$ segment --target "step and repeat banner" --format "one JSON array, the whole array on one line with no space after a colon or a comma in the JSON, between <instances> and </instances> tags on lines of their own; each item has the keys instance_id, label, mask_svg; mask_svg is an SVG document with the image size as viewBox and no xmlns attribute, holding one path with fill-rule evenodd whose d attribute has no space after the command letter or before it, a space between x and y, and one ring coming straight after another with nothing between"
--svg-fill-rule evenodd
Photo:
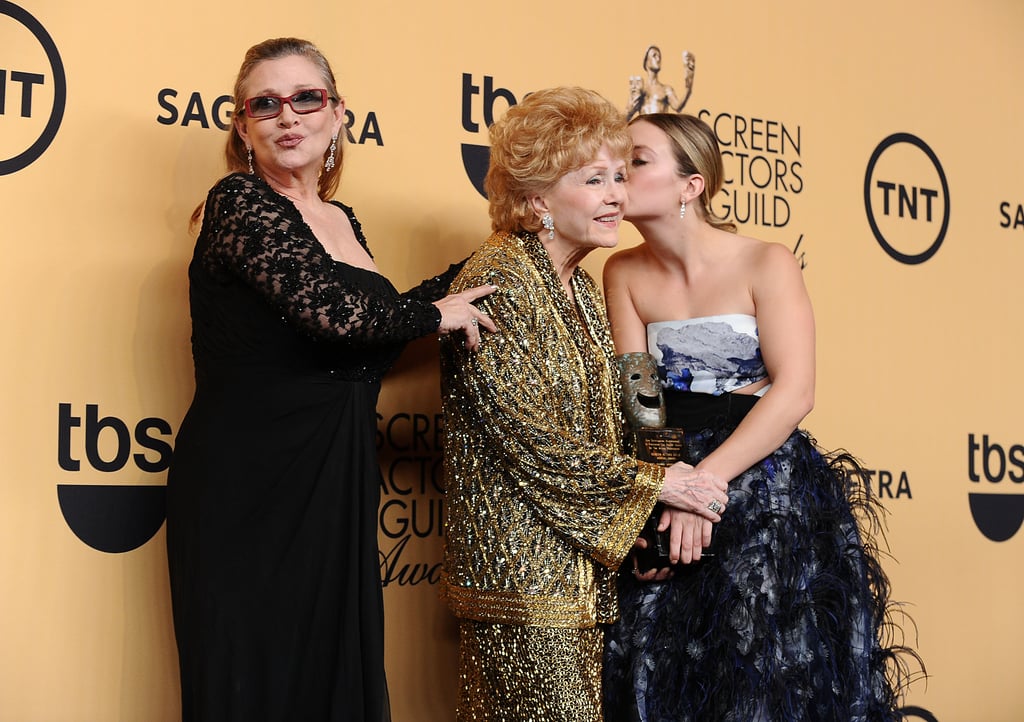
<instances>
[{"instance_id":1,"label":"step and repeat banner","mask_svg":"<svg viewBox=\"0 0 1024 722\"><path fill-rule=\"evenodd\" d=\"M245 49L265 38L290 35L313 39L331 60L348 103L346 166L339 197L356 208L380 267L403 290L471 252L490 231L482 185L487 159L487 125L532 90L562 84L590 86L626 109L632 94L701 116L714 128L725 154L727 181L716 208L748 234L787 245L801 259L818 324L818 403L805 424L825 447L851 449L871 467L870 490L888 509L889 576L913 623L905 631L925 660L931 678L913 685L903 710L907 720L1008 722L1024 719L1020 672L1024 635L1024 431L1019 371L1024 258L1023 5L1017 0L837 4L792 0L770 3L555 3L527 0L511 5L411 2L213 4L191 0L149 4L115 0L0 0L0 208L2 212L0 483L0 722L170 722L180 717L165 554L164 487L174 436L192 393L186 270L193 243L187 217L223 171L222 150L233 107L232 84ZM387 611L387 662L396 721L451 721L456 685L456 625L437 597L443 505L436 340L412 343L384 384L377 417L383 484L379 513L380 571ZM594 252L583 265L598 277L608 253ZM624 226L622 245L639 242L631 227Z\"/></svg>"}]
</instances>

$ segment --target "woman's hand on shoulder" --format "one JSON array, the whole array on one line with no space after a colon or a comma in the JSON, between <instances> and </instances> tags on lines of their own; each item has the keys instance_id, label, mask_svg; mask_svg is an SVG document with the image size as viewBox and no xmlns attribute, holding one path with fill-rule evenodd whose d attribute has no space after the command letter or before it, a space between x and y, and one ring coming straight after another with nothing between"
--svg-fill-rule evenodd
<instances>
[{"instance_id":1,"label":"woman's hand on shoulder","mask_svg":"<svg viewBox=\"0 0 1024 722\"><path fill-rule=\"evenodd\" d=\"M497 327L489 316L475 306L474 302L496 291L498 287L488 284L467 289L458 293L448 295L434 303L442 315L438 330L439 335L446 335L456 332L462 332L465 337L464 346L470 350L475 350L479 347L483 328L496 333Z\"/></svg>"}]
</instances>

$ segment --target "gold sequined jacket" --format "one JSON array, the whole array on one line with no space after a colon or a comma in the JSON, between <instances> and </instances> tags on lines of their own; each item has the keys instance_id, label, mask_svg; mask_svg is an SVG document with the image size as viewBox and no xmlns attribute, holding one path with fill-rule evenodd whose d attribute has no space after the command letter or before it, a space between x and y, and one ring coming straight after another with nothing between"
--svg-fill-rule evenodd
<instances>
[{"instance_id":1,"label":"gold sequined jacket","mask_svg":"<svg viewBox=\"0 0 1024 722\"><path fill-rule=\"evenodd\" d=\"M664 469L622 454L623 421L618 373L603 300L593 278L579 267L572 277L575 305L566 294L546 250L534 234L495 233L476 251L453 283L451 293L493 282L499 290L478 302L499 327L496 335L485 331L477 351L465 351L458 335L442 338L441 362L445 441L446 513L443 594L456 617L499 623L582 629L614 620L618 614L614 576L653 507L664 481Z\"/></svg>"}]
</instances>

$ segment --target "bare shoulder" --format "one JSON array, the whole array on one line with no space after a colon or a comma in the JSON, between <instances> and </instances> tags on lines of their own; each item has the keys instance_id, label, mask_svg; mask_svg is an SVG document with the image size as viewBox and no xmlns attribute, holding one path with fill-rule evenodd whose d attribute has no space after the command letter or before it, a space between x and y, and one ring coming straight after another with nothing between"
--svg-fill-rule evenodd
<instances>
[{"instance_id":1,"label":"bare shoulder","mask_svg":"<svg viewBox=\"0 0 1024 722\"><path fill-rule=\"evenodd\" d=\"M647 262L646 258L647 254L643 244L614 252L605 262L603 272L605 280L627 278L640 271L644 268Z\"/></svg>"},{"instance_id":2,"label":"bare shoulder","mask_svg":"<svg viewBox=\"0 0 1024 722\"><path fill-rule=\"evenodd\" d=\"M750 246L749 260L750 286L756 305L781 299L805 299L807 295L803 274L798 260L789 248L781 243L760 241L756 241Z\"/></svg>"},{"instance_id":3,"label":"bare shoulder","mask_svg":"<svg viewBox=\"0 0 1024 722\"><path fill-rule=\"evenodd\" d=\"M640 244L635 246L616 251L607 259L606 264L611 264L628 267L633 264L640 262L646 254L646 250L644 244Z\"/></svg>"},{"instance_id":4,"label":"bare shoulder","mask_svg":"<svg viewBox=\"0 0 1024 722\"><path fill-rule=\"evenodd\" d=\"M772 274L782 273L787 275L794 272L799 273L799 263L790 249L781 243L765 241L749 237L742 236L737 238L742 244L743 254L753 271L759 274L767 273Z\"/></svg>"}]
</instances>

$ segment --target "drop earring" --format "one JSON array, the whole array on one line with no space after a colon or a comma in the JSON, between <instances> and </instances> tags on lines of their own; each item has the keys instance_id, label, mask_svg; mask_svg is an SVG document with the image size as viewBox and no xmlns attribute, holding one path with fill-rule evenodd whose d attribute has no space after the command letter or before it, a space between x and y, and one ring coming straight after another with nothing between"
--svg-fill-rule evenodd
<instances>
[{"instance_id":1,"label":"drop earring","mask_svg":"<svg viewBox=\"0 0 1024 722\"><path fill-rule=\"evenodd\" d=\"M254 175L253 155L252 148L247 146L247 156L249 173Z\"/></svg>"},{"instance_id":2,"label":"drop earring","mask_svg":"<svg viewBox=\"0 0 1024 722\"><path fill-rule=\"evenodd\" d=\"M325 162L324 167L325 171L329 172L334 168L336 163L335 158L335 153L337 145L337 141L338 135L333 135L331 142L329 155Z\"/></svg>"},{"instance_id":3,"label":"drop earring","mask_svg":"<svg viewBox=\"0 0 1024 722\"><path fill-rule=\"evenodd\" d=\"M682 200L681 203L679 216L681 219L685 216L686 206L685 200Z\"/></svg>"},{"instance_id":4,"label":"drop earring","mask_svg":"<svg viewBox=\"0 0 1024 722\"><path fill-rule=\"evenodd\" d=\"M545 229L548 230L548 237L550 241L554 238L554 222L552 217L549 213L545 213L542 219L542 224Z\"/></svg>"}]
</instances>

